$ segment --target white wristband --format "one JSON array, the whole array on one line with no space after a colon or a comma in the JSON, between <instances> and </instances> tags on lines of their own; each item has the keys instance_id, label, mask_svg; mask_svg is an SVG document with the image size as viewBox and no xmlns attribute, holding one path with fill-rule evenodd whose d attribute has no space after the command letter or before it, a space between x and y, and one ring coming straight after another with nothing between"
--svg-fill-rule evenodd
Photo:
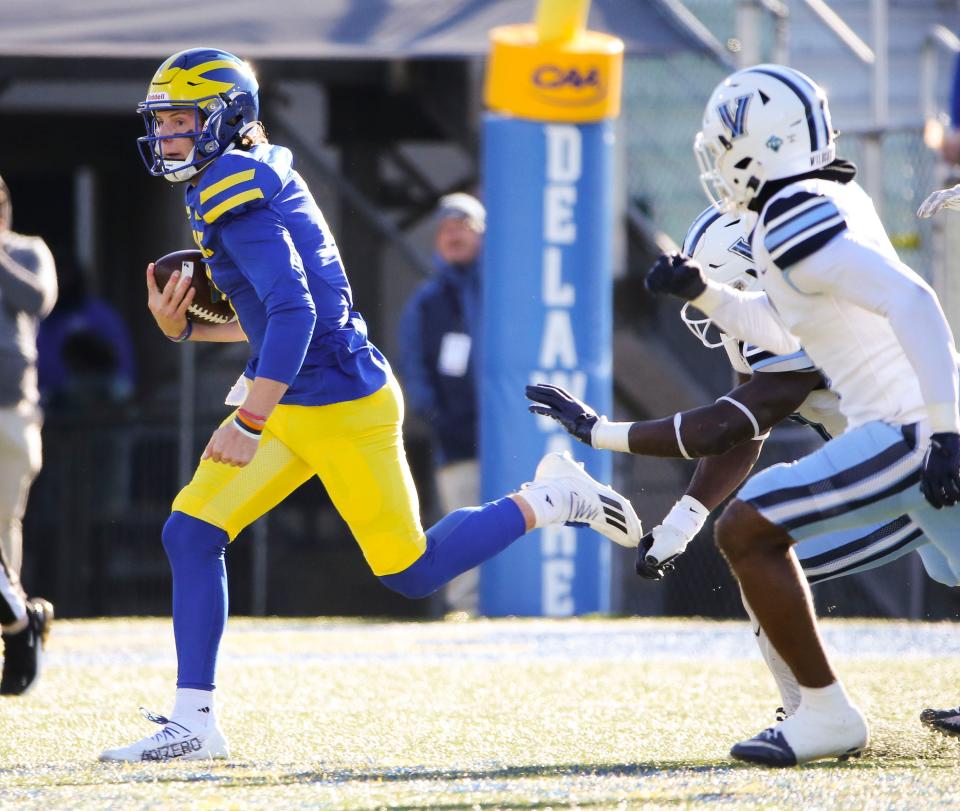
<instances>
[{"instance_id":1,"label":"white wristband","mask_svg":"<svg viewBox=\"0 0 960 811\"><path fill-rule=\"evenodd\" d=\"M701 530L709 515L709 510L696 499L688 495L684 495L678 501L660 524L670 526L691 539Z\"/></svg>"},{"instance_id":2,"label":"white wristband","mask_svg":"<svg viewBox=\"0 0 960 811\"><path fill-rule=\"evenodd\" d=\"M594 425L591 432L591 445L595 448L629 453L629 430L633 423L625 422L610 422L602 415Z\"/></svg>"}]
</instances>

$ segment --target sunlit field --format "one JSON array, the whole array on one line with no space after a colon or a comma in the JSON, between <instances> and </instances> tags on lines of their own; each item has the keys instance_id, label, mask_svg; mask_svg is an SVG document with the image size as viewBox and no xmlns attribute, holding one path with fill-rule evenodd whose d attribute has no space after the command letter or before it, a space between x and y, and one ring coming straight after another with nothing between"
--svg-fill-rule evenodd
<instances>
[{"instance_id":1,"label":"sunlit field","mask_svg":"<svg viewBox=\"0 0 960 811\"><path fill-rule=\"evenodd\" d=\"M28 697L0 699L0 808L186 808L191 809L288 808L717 808L836 809L960 807L957 771L960 742L929 732L916 721L922 707L960 704L960 633L950 624L827 621L824 632L848 687L872 720L873 742L867 756L848 763L827 762L789 771L770 771L731 762L726 755L731 744L771 723L778 700L745 624L673 620L524 620L406 623L339 620L231 620L220 662L218 708L232 754L226 763L98 764L99 750L133 741L159 728L139 717L138 707L169 712L175 673L171 628L168 620L114 619L56 623L44 679Z\"/></svg>"}]
</instances>

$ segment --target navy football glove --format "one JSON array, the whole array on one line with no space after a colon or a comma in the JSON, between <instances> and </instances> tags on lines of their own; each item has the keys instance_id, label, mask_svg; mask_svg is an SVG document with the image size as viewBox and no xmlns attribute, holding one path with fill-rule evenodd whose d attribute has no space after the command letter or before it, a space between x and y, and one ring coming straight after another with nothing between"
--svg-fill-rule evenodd
<instances>
[{"instance_id":1,"label":"navy football glove","mask_svg":"<svg viewBox=\"0 0 960 811\"><path fill-rule=\"evenodd\" d=\"M695 299L705 291L707 286L701 266L693 259L678 253L661 255L646 276L645 285L648 291L655 295L670 294L688 301Z\"/></svg>"},{"instance_id":2,"label":"navy football glove","mask_svg":"<svg viewBox=\"0 0 960 811\"><path fill-rule=\"evenodd\" d=\"M592 446L592 430L600 416L588 405L578 399L561 387L545 384L527 385L525 392L526 397L538 404L529 406L529 412L553 418L569 433L585 444Z\"/></svg>"},{"instance_id":3,"label":"navy football glove","mask_svg":"<svg viewBox=\"0 0 960 811\"><path fill-rule=\"evenodd\" d=\"M933 434L924 459L921 481L921 489L926 500L937 509L952 506L960 502L960 434L947 432Z\"/></svg>"}]
</instances>

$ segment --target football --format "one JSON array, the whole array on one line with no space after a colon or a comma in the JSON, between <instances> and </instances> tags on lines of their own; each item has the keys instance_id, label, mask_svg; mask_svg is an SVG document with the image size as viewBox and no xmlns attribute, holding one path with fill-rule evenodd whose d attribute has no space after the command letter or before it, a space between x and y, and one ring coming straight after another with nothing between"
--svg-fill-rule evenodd
<instances>
[{"instance_id":1,"label":"football","mask_svg":"<svg viewBox=\"0 0 960 811\"><path fill-rule=\"evenodd\" d=\"M194 298L187 312L188 319L196 323L215 324L223 324L234 320L235 314L229 302L211 282L207 274L206 265L199 250L182 250L165 255L154 262L154 277L159 289L162 290L175 270L191 277L191 285L195 291Z\"/></svg>"}]
</instances>

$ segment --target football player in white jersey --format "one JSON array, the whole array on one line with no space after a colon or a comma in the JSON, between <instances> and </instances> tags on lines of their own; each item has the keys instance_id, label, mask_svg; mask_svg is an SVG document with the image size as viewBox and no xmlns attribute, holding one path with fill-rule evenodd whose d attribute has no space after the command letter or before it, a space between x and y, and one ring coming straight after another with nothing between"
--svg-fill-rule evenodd
<instances>
[{"instance_id":1,"label":"football player in white jersey","mask_svg":"<svg viewBox=\"0 0 960 811\"><path fill-rule=\"evenodd\" d=\"M960 522L960 414L953 338L935 293L916 273L899 261L868 196L852 180L853 166L838 160L825 92L807 76L783 66L762 65L736 72L718 86L708 101L694 146L707 196L722 209L751 217L751 247L764 292L741 292L707 279L696 261L679 254L660 258L646 279L652 293L669 293L691 302L729 334L780 355L805 349L839 396L848 431L798 462L770 467L750 479L717 522L716 536L757 619L800 684L801 704L791 717L732 748L733 757L770 766L790 766L825 757L857 755L869 741L866 720L847 695L831 667L818 634L809 591L798 565L792 544L826 532L865 526L907 514L942 552L958 541Z\"/></svg>"},{"instance_id":2,"label":"football player in white jersey","mask_svg":"<svg viewBox=\"0 0 960 811\"><path fill-rule=\"evenodd\" d=\"M563 388L542 384L527 387L527 396L536 403L529 410L556 419L571 435L592 446L647 455L698 458L697 468L687 490L660 525L644 536L638 549L637 574L650 579L660 579L702 528L708 515L739 486L751 471L772 423L784 415L809 426L827 441L845 431L847 422L840 411L839 400L803 350L780 357L716 331L711 318L695 318L687 303L680 312L683 322L707 348L723 348L741 385L709 406L678 414L672 419L612 424ZM883 566L917 548L929 577L951 587L960 585L960 546L949 559L926 539L920 528L905 515L888 522L830 533L799 542L794 549L805 577L812 584ZM724 214L711 205L694 220L683 243L682 254L698 260L708 278L742 291L760 288L740 214ZM758 645L781 693L783 715L791 715L800 704L800 689L792 673L774 649L756 621L753 625ZM923 710L930 723L950 734L960 718L943 720L939 715L957 716L958 711Z\"/></svg>"}]
</instances>

